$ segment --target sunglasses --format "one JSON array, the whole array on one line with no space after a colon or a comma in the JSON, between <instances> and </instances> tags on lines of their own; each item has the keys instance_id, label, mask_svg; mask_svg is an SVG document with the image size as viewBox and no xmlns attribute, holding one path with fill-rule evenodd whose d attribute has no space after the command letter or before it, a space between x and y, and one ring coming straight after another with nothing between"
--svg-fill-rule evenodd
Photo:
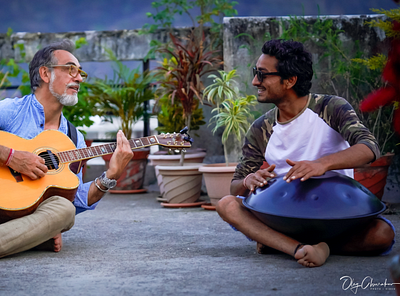
<instances>
[{"instance_id":1,"label":"sunglasses","mask_svg":"<svg viewBox=\"0 0 400 296\"><path fill-rule=\"evenodd\" d=\"M74 78L76 78L78 74L80 74L82 78L82 82L85 82L88 76L88 74L84 71L77 67L77 66L71 64L69 65L48 65L47 67L53 68L58 67L68 67L69 69L69 75Z\"/></svg>"},{"instance_id":2,"label":"sunglasses","mask_svg":"<svg viewBox=\"0 0 400 296\"><path fill-rule=\"evenodd\" d=\"M253 78L255 75L260 83L264 82L263 81L264 76L275 75L280 76L282 75L278 72L271 72L265 73L258 70L257 69L256 67L253 67Z\"/></svg>"}]
</instances>

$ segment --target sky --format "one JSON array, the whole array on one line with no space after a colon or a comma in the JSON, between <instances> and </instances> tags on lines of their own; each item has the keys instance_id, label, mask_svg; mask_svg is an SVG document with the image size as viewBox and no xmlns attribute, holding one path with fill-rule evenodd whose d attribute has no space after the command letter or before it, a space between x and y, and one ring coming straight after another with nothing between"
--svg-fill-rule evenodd
<instances>
[{"instance_id":1,"label":"sky","mask_svg":"<svg viewBox=\"0 0 400 296\"><path fill-rule=\"evenodd\" d=\"M133 0L7 0L0 0L1 7L0 12L0 33L6 33L9 27L15 32L62 32L73 31L139 29L146 23L151 23L151 19L146 16L146 12L156 12L151 6L151 1ZM389 9L399 7L391 0L302 0L251 0L236 0L240 3L234 7L238 10L238 16L263 16L306 15L329 14L333 15L348 14L371 14L370 8L382 8ZM187 26L191 24L190 20L186 17L182 17L176 21L175 26Z\"/></svg>"}]
</instances>

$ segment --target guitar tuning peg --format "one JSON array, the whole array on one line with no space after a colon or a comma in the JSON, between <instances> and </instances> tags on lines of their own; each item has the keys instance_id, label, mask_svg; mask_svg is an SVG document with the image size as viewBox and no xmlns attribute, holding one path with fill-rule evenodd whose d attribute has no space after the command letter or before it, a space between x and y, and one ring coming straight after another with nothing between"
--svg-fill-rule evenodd
<instances>
[{"instance_id":1,"label":"guitar tuning peg","mask_svg":"<svg viewBox=\"0 0 400 296\"><path fill-rule=\"evenodd\" d=\"M190 142L192 145L193 141L193 140L187 132L188 132L188 128L187 126L181 130L180 133L180 134L184 135L186 135L182 138L186 141Z\"/></svg>"},{"instance_id":2,"label":"guitar tuning peg","mask_svg":"<svg viewBox=\"0 0 400 296\"><path fill-rule=\"evenodd\" d=\"M180 134L184 134L188 132L188 127L187 126L183 128L180 132Z\"/></svg>"},{"instance_id":3,"label":"guitar tuning peg","mask_svg":"<svg viewBox=\"0 0 400 296\"><path fill-rule=\"evenodd\" d=\"M186 141L191 143L192 144L193 143L193 139L188 135L189 136L185 136L183 139Z\"/></svg>"}]
</instances>

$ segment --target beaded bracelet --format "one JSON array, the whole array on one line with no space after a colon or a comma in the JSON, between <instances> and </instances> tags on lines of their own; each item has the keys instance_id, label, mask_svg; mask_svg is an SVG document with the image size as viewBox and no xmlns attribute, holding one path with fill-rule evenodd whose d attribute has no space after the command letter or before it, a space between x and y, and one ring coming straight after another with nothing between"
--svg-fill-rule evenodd
<instances>
[{"instance_id":1,"label":"beaded bracelet","mask_svg":"<svg viewBox=\"0 0 400 296\"><path fill-rule=\"evenodd\" d=\"M14 153L15 150L11 148L10 147L10 151L7 159L4 165L7 166L9 165L13 157Z\"/></svg>"},{"instance_id":2,"label":"beaded bracelet","mask_svg":"<svg viewBox=\"0 0 400 296\"><path fill-rule=\"evenodd\" d=\"M254 175L254 173L252 173L248 175L243 179L243 186L247 189L249 189L246 184L246 181L249 176Z\"/></svg>"},{"instance_id":3,"label":"beaded bracelet","mask_svg":"<svg viewBox=\"0 0 400 296\"><path fill-rule=\"evenodd\" d=\"M100 187L97 183L98 178L97 177L94 181L95 185L97 188L99 190L104 193L106 193L110 190L109 189L105 190Z\"/></svg>"}]
</instances>

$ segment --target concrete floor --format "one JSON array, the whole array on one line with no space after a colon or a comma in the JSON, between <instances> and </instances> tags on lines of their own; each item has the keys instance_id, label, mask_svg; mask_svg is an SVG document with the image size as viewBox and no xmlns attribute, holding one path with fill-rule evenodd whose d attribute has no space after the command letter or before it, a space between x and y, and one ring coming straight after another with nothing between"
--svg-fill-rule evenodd
<instances>
[{"instance_id":1,"label":"concrete floor","mask_svg":"<svg viewBox=\"0 0 400 296\"><path fill-rule=\"evenodd\" d=\"M392 295L396 295L393 287L375 286L350 290L349 281L345 282L339 278L346 276L353 279L353 284L371 281L375 284L393 283L387 265L392 256L360 257L331 256L323 267L310 269L302 267L292 257L282 254L260 255L255 252L255 243L249 241L240 233L233 231L215 212L197 208L182 208L174 209L164 208L156 201L157 191L135 195L117 195L107 194L100 203L96 210L79 214L76 218L75 226L69 231L63 234L64 246L60 253L37 251L29 251L1 259L0 264L0 295L193 295ZM400 217L396 209L386 216L400 229ZM395 245L393 254L400 252L399 247Z\"/></svg>"}]
</instances>

